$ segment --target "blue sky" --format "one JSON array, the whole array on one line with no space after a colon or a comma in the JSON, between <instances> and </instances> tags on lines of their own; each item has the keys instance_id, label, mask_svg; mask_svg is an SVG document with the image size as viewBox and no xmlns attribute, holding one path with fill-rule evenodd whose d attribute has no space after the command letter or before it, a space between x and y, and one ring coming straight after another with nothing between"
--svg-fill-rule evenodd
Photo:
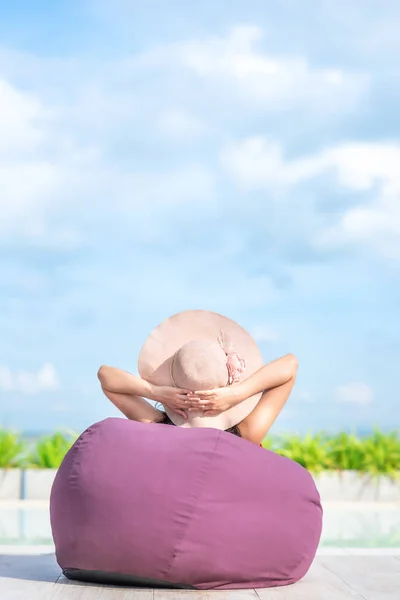
<instances>
[{"instance_id":1,"label":"blue sky","mask_svg":"<svg viewBox=\"0 0 400 600\"><path fill-rule=\"evenodd\" d=\"M266 361L291 351L299 357L300 369L296 389L275 426L274 431L366 429L373 424L389 429L400 424L396 374L400 360L400 143L399 106L400 6L393 0L382 5L358 0L351 3L309 0L306 10L293 0L218 3L150 2L87 0L64 2L18 0L0 5L0 423L23 430L43 431L63 426L80 430L94 421L116 413L99 391L95 372L103 362L135 372L139 349L150 330L167 316L184 309L201 308L219 311L243 324L257 338Z\"/></svg>"}]
</instances>

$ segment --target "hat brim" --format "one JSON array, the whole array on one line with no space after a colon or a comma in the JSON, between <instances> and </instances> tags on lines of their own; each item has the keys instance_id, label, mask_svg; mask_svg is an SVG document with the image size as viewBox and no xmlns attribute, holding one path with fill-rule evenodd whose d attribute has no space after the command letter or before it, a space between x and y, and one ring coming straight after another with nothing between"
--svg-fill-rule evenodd
<instances>
[{"instance_id":1,"label":"hat brim","mask_svg":"<svg viewBox=\"0 0 400 600\"><path fill-rule=\"evenodd\" d=\"M263 359L257 344L250 334L233 320L214 312L202 310L191 310L179 313L170 317L153 330L145 342L139 355L138 368L140 376L144 379L156 385L173 385L170 374L170 365L172 357L182 346L193 340L217 340L222 331L233 344L236 352L246 360L246 371L242 377L243 381L263 366ZM210 427L225 430L238 424L249 415L259 401L261 393L245 400L238 405L216 416L204 417L201 412L191 412L187 420L166 406L165 411L175 425L183 427Z\"/></svg>"}]
</instances>

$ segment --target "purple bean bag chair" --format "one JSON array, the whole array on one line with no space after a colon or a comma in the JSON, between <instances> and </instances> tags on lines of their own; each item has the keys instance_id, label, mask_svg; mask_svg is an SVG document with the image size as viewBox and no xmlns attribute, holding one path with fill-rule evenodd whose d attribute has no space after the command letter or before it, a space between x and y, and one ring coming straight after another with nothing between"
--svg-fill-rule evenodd
<instances>
[{"instance_id":1,"label":"purple bean bag chair","mask_svg":"<svg viewBox=\"0 0 400 600\"><path fill-rule=\"evenodd\" d=\"M105 583L199 589L261 588L291 584L305 576L314 558L321 534L322 512L319 496L311 475L297 463L223 431L207 428L188 429L158 424L143 424L119 418L109 418L87 428L67 454L56 476L51 495L51 522L58 563L68 578Z\"/></svg>"}]
</instances>

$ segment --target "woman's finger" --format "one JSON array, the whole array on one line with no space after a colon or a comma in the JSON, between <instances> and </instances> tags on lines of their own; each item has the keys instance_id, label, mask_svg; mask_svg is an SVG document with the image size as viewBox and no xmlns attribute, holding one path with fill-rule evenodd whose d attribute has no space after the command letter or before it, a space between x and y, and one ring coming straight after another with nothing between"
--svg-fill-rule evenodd
<instances>
[{"instance_id":1,"label":"woman's finger","mask_svg":"<svg viewBox=\"0 0 400 600\"><path fill-rule=\"evenodd\" d=\"M199 406L200 399L192 399L184 398L180 398L178 399L177 400L177 404L178 404L184 408L186 407L193 406Z\"/></svg>"},{"instance_id":2,"label":"woman's finger","mask_svg":"<svg viewBox=\"0 0 400 600\"><path fill-rule=\"evenodd\" d=\"M208 400L206 401L214 399L215 396L211 394L199 394L195 397L199 399L197 400L203 400L201 401Z\"/></svg>"},{"instance_id":3,"label":"woman's finger","mask_svg":"<svg viewBox=\"0 0 400 600\"><path fill-rule=\"evenodd\" d=\"M211 408L213 405L213 403L211 399L206 399L208 400L200 400L195 404L198 406L204 408L209 407L207 408Z\"/></svg>"},{"instance_id":4,"label":"woman's finger","mask_svg":"<svg viewBox=\"0 0 400 600\"><path fill-rule=\"evenodd\" d=\"M198 399L200 400L187 400L182 402L182 407L187 408L187 407L191 408L200 409L209 408L213 407L214 403L210 400L202 400Z\"/></svg>"},{"instance_id":5,"label":"woman's finger","mask_svg":"<svg viewBox=\"0 0 400 600\"><path fill-rule=\"evenodd\" d=\"M188 405L184 406L184 410L189 411L199 411L204 410L204 408L196 404L197 405L190 404L192 405Z\"/></svg>"},{"instance_id":6,"label":"woman's finger","mask_svg":"<svg viewBox=\"0 0 400 600\"><path fill-rule=\"evenodd\" d=\"M180 408L182 410L187 410L191 408L199 409L200 407L199 402L197 401L188 401L181 400L177 402L176 406Z\"/></svg>"},{"instance_id":7,"label":"woman's finger","mask_svg":"<svg viewBox=\"0 0 400 600\"><path fill-rule=\"evenodd\" d=\"M199 397L190 397L192 398L187 398L183 399L183 400L185 404L194 405L198 406L199 404L208 403L212 401L210 398L206 399L203 399Z\"/></svg>"}]
</instances>

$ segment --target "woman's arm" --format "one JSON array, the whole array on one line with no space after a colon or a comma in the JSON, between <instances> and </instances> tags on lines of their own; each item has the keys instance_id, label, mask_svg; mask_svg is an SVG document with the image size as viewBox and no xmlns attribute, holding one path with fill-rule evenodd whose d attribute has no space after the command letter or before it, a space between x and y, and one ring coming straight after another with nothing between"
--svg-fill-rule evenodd
<instances>
[{"instance_id":1,"label":"woman's arm","mask_svg":"<svg viewBox=\"0 0 400 600\"><path fill-rule=\"evenodd\" d=\"M189 394L189 398L194 402L198 399L197 407L204 410L205 414L212 415L218 414L240 403L244 400L265 391L287 383L292 377L294 370L297 369L297 360L292 353L265 365L241 383L210 390L196 391Z\"/></svg>"},{"instance_id":2,"label":"woman's arm","mask_svg":"<svg viewBox=\"0 0 400 600\"><path fill-rule=\"evenodd\" d=\"M98 378L101 384L102 389L107 398L129 419L144 423L149 423L161 420L162 415L161 411L157 409L147 402L142 396L152 397L153 391L149 383L124 371L112 367L102 366L98 372Z\"/></svg>"},{"instance_id":3,"label":"woman's arm","mask_svg":"<svg viewBox=\"0 0 400 600\"><path fill-rule=\"evenodd\" d=\"M293 360L291 367L291 375L288 381L280 385L264 391L263 395L253 410L239 425L239 430L242 437L258 445L262 442L284 406L293 388L295 382L297 371L297 361Z\"/></svg>"},{"instance_id":4,"label":"woman's arm","mask_svg":"<svg viewBox=\"0 0 400 600\"><path fill-rule=\"evenodd\" d=\"M128 419L144 423L160 422L162 418L162 412L151 405L142 397L135 395L121 394L107 391L103 387L103 391L105 395Z\"/></svg>"},{"instance_id":5,"label":"woman's arm","mask_svg":"<svg viewBox=\"0 0 400 600\"><path fill-rule=\"evenodd\" d=\"M103 365L98 371L98 378L104 391L122 394L141 396L154 400L155 388L152 384L123 370Z\"/></svg>"},{"instance_id":6,"label":"woman's arm","mask_svg":"<svg viewBox=\"0 0 400 600\"><path fill-rule=\"evenodd\" d=\"M100 381L102 389L106 396L130 419L147 422L160 420L161 412L152 407L144 398L147 398L158 402L172 409L187 420L187 410L196 405L194 400L188 398L189 390L185 390L169 386L159 386L150 383L125 371L113 367L105 366L101 366L98 372L98 377Z\"/></svg>"},{"instance_id":7,"label":"woman's arm","mask_svg":"<svg viewBox=\"0 0 400 600\"><path fill-rule=\"evenodd\" d=\"M216 415L238 404L249 397L263 392L261 399L253 410L238 426L242 437L257 444L261 443L286 402L294 385L298 366L298 362L293 354L289 354L264 366L246 380L236 385L219 388L213 390L197 391L192 394L191 398L200 397L199 405L204 411L204 415Z\"/></svg>"},{"instance_id":8,"label":"woman's arm","mask_svg":"<svg viewBox=\"0 0 400 600\"><path fill-rule=\"evenodd\" d=\"M267 364L262 367L247 379L237 385L236 390L239 400L234 403L237 404L244 400L260 393L283 385L289 382L297 371L298 363L296 357L292 354L288 354Z\"/></svg>"}]
</instances>

